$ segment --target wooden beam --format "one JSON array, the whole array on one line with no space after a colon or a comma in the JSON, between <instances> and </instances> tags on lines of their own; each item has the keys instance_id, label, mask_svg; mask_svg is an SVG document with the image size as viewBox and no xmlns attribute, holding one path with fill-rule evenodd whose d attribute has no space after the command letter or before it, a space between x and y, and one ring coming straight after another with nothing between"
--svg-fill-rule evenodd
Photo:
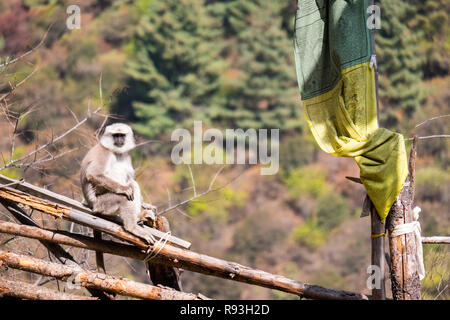
<instances>
[{"instance_id":1,"label":"wooden beam","mask_svg":"<svg viewBox=\"0 0 450 320\"><path fill-rule=\"evenodd\" d=\"M395 300L417 300L421 299L421 285L418 273L418 261L416 261L416 241L413 233L393 237L389 236L389 242L391 262L391 273L392 295ZM418 137L415 137L411 151L409 163L409 174L403 187L399 195L393 205L388 216L387 223L387 228L391 234L396 226L403 224L413 222L413 212L412 210L414 198L415 180L415 163Z\"/></svg>"},{"instance_id":2,"label":"wooden beam","mask_svg":"<svg viewBox=\"0 0 450 320\"><path fill-rule=\"evenodd\" d=\"M0 278L0 297L5 296L23 299L34 300L99 300L96 298L90 297L71 294L57 291L49 289L45 287L33 285L25 282L8 280L4 278Z\"/></svg>"},{"instance_id":3,"label":"wooden beam","mask_svg":"<svg viewBox=\"0 0 450 320\"><path fill-rule=\"evenodd\" d=\"M159 254L153 257L151 262L176 267L195 272L250 284L257 285L298 295L309 299L344 300L367 300L368 298L364 295L341 290L336 290L308 284L286 278L282 276L272 274L240 265L236 263L215 258L172 246L160 244L152 248L157 252L160 250ZM62 231L47 230L35 227L23 226L8 222L0 222L0 232L11 234L73 246L96 251L118 255L131 258L143 260L147 257L145 251L135 246L103 240L96 240L90 237L81 235L77 235Z\"/></svg>"},{"instance_id":4,"label":"wooden beam","mask_svg":"<svg viewBox=\"0 0 450 320\"><path fill-rule=\"evenodd\" d=\"M431 237L422 237L422 243L425 244L450 244L450 236L435 236Z\"/></svg>"},{"instance_id":5,"label":"wooden beam","mask_svg":"<svg viewBox=\"0 0 450 320\"><path fill-rule=\"evenodd\" d=\"M137 282L124 278L119 278L104 274L88 271L80 268L53 263L27 256L0 250L0 261L4 263L8 267L56 278L65 281L70 281L69 278L74 278L77 284L84 287L98 289L112 292L118 294L142 299L163 300L204 300L209 298L202 296L154 286Z\"/></svg>"},{"instance_id":6,"label":"wooden beam","mask_svg":"<svg viewBox=\"0 0 450 320\"><path fill-rule=\"evenodd\" d=\"M78 216L78 213L85 213L93 216L100 221L110 222L99 217L95 217L92 211L76 200L66 197L45 189L37 187L28 183L21 181L12 179L0 174L0 197L18 203L20 203L60 218L64 217L70 219L71 216ZM188 249L191 245L189 242L147 226L143 226L149 234L153 235L157 239L167 239L171 244ZM128 233L124 229L122 232ZM99 230L107 233L107 231ZM5 185L2 188L1 184Z\"/></svg>"}]
</instances>

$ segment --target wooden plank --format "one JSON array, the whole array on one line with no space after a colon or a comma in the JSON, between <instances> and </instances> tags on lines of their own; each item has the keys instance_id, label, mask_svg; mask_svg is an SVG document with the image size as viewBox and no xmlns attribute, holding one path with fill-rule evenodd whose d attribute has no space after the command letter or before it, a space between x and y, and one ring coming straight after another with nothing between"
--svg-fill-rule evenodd
<instances>
[{"instance_id":1,"label":"wooden plank","mask_svg":"<svg viewBox=\"0 0 450 320\"><path fill-rule=\"evenodd\" d=\"M42 199L47 200L56 204L76 209L80 211L92 214L91 210L83 205L79 202L75 200L68 197L64 196L43 188L38 187L24 181L18 180L13 179L0 174L0 185L8 185L9 188L24 192L29 195L35 196Z\"/></svg>"},{"instance_id":2,"label":"wooden plank","mask_svg":"<svg viewBox=\"0 0 450 320\"><path fill-rule=\"evenodd\" d=\"M25 182L23 182L6 177L0 174L0 184L7 185L9 187L0 187L0 197L17 203L21 203L29 206L33 208L53 215L57 217L65 217L69 219L73 216L80 217L83 212L95 217L99 222L107 220L95 216L91 210L77 201L42 188L37 187ZM146 226L142 226L146 231L157 239L166 239L171 243L186 249L190 248L191 243L177 237L165 233L153 228ZM106 232L108 231L100 230Z\"/></svg>"}]
</instances>

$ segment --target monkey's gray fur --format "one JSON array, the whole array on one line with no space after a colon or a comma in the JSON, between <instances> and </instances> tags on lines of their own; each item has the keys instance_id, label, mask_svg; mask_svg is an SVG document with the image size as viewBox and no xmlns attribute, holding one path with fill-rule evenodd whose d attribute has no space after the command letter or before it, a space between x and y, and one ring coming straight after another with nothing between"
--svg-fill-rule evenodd
<instances>
[{"instance_id":1,"label":"monkey's gray fur","mask_svg":"<svg viewBox=\"0 0 450 320\"><path fill-rule=\"evenodd\" d=\"M134 179L134 169L128 152L135 147L133 131L128 125L121 123L116 123L106 127L99 143L88 151L81 164L81 183L85 204L97 214L121 222L127 231L146 240L151 245L155 239L137 224L148 219L155 220L155 207L143 201L139 186ZM97 232L97 236L102 234Z\"/></svg>"}]
</instances>

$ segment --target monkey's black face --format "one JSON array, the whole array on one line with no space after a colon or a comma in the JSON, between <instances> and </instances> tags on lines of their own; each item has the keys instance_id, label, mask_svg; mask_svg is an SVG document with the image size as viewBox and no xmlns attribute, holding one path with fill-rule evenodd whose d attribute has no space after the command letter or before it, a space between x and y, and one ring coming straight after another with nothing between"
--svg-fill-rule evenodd
<instances>
[{"instance_id":1,"label":"monkey's black face","mask_svg":"<svg viewBox=\"0 0 450 320\"><path fill-rule=\"evenodd\" d=\"M119 147L121 147L125 144L126 136L125 134L114 134L112 135L114 142L114 146L121 148Z\"/></svg>"}]
</instances>

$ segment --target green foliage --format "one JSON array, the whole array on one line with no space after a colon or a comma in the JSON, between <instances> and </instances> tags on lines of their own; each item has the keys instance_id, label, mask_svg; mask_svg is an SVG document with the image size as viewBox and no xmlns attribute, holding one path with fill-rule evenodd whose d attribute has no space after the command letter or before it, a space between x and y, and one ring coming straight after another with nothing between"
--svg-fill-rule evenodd
<instances>
[{"instance_id":1,"label":"green foliage","mask_svg":"<svg viewBox=\"0 0 450 320\"><path fill-rule=\"evenodd\" d=\"M317 202L317 207L313 217L308 218L307 221L297 226L292 233L293 238L298 244L306 246L314 250L318 248L328 239L330 232L341 225L345 220L351 216L350 209L346 200L342 196L331 192L322 196Z\"/></svg>"},{"instance_id":2,"label":"green foliage","mask_svg":"<svg viewBox=\"0 0 450 320\"><path fill-rule=\"evenodd\" d=\"M441 169L438 167L428 167L424 168L420 168L416 174L417 195L421 201L432 201L445 203L450 204L450 199L449 192L448 188L450 184L450 173Z\"/></svg>"},{"instance_id":3,"label":"green foliage","mask_svg":"<svg viewBox=\"0 0 450 320\"><path fill-rule=\"evenodd\" d=\"M211 217L219 219L221 221L226 222L228 218L228 212L232 207L237 208L241 208L243 207L246 195L243 191L235 191L228 187L226 187L217 191L212 194L206 195L195 200L189 203L189 206L187 210L188 214L194 217L203 214L207 215Z\"/></svg>"},{"instance_id":4,"label":"green foliage","mask_svg":"<svg viewBox=\"0 0 450 320\"><path fill-rule=\"evenodd\" d=\"M326 182L325 178L325 172L318 167L310 166L305 166L291 171L290 173L284 180L287 186L289 194L292 198L296 198L302 195L308 195L312 197L317 198L323 195L328 193L330 189Z\"/></svg>"},{"instance_id":5,"label":"green foliage","mask_svg":"<svg viewBox=\"0 0 450 320\"><path fill-rule=\"evenodd\" d=\"M300 225L295 228L292 234L294 240L300 245L308 247L314 250L320 247L324 243L326 239L326 235L324 231L318 227L317 223L313 220L310 220Z\"/></svg>"},{"instance_id":6,"label":"green foliage","mask_svg":"<svg viewBox=\"0 0 450 320\"><path fill-rule=\"evenodd\" d=\"M447 245L442 245L424 246L424 254L426 274L425 278L421 281L422 291L422 298L428 300L450 300L450 289L448 285L450 282L450 272L448 267L449 265L450 250Z\"/></svg>"},{"instance_id":7,"label":"green foliage","mask_svg":"<svg viewBox=\"0 0 450 320\"><path fill-rule=\"evenodd\" d=\"M280 165L280 169L288 173L293 170L302 166L307 165L315 161L319 150L315 141L312 135L310 135L309 133L300 135L298 134L285 136L281 136L282 143L280 145L279 157Z\"/></svg>"},{"instance_id":8,"label":"green foliage","mask_svg":"<svg viewBox=\"0 0 450 320\"><path fill-rule=\"evenodd\" d=\"M420 53L425 55L425 62L422 67L425 78L430 78L439 75L448 75L450 71L450 19L448 14L450 11L450 0L416 0L411 1L415 6L416 12L409 24L416 34L420 35L421 39L420 45L421 49Z\"/></svg>"},{"instance_id":9,"label":"green foliage","mask_svg":"<svg viewBox=\"0 0 450 320\"><path fill-rule=\"evenodd\" d=\"M231 64L224 74L221 87L221 103L220 108L209 108L208 113L210 118L215 122L225 127L256 128L278 128L286 130L293 130L301 128L299 97L296 77L293 67L294 63L293 58L292 43L282 28L283 21L280 15L281 6L277 2L268 0L254 0L252 1L216 1L216 5L211 5L210 9L221 22L223 31L223 36L228 39L223 55Z\"/></svg>"},{"instance_id":10,"label":"green foliage","mask_svg":"<svg viewBox=\"0 0 450 320\"><path fill-rule=\"evenodd\" d=\"M381 105L380 120L388 127L396 126L400 120L410 118L418 108L421 102L420 81L422 76L420 68L423 63L423 58L419 53L419 45L420 37L416 34L408 27L408 23L414 15L414 7L402 0L381 0L380 4L382 15L382 25L380 30L376 33L376 45L380 77L379 80L379 92L381 100Z\"/></svg>"},{"instance_id":11,"label":"green foliage","mask_svg":"<svg viewBox=\"0 0 450 320\"><path fill-rule=\"evenodd\" d=\"M134 51L133 56L129 61L127 70L130 77L130 85L133 89L133 98L131 102L135 115L139 120L135 127L136 131L148 137L154 137L170 131L177 126L191 126L193 117L200 121L206 108L214 108L214 94L219 90L218 79L222 72L224 63L219 59L220 45L216 40L219 34L219 27L208 15L202 0L188 0L184 1L170 0L150 2L147 10L142 16L139 23L133 45Z\"/></svg>"},{"instance_id":12,"label":"green foliage","mask_svg":"<svg viewBox=\"0 0 450 320\"><path fill-rule=\"evenodd\" d=\"M258 256L265 252L268 252L286 237L286 231L266 212L262 212L256 214L250 215L244 219L234 234L232 250L235 253L239 254L251 264L253 264Z\"/></svg>"},{"instance_id":13,"label":"green foliage","mask_svg":"<svg viewBox=\"0 0 450 320\"><path fill-rule=\"evenodd\" d=\"M350 209L347 200L340 195L333 192L330 192L319 199L317 206L317 212L316 216L317 222L317 226L325 231L330 231L337 227L348 218L351 216Z\"/></svg>"},{"instance_id":14,"label":"green foliage","mask_svg":"<svg viewBox=\"0 0 450 320\"><path fill-rule=\"evenodd\" d=\"M20 168L11 167L3 170L0 173L10 178L18 180L22 178L22 173ZM25 154L25 148L22 146L17 146L14 150L13 160L19 158ZM6 163L10 161L9 157L8 159L5 159Z\"/></svg>"},{"instance_id":15,"label":"green foliage","mask_svg":"<svg viewBox=\"0 0 450 320\"><path fill-rule=\"evenodd\" d=\"M151 137L167 134L176 127L191 127L193 120L201 120L226 128L278 128L292 130L301 128L299 99L293 63L292 44L282 27L283 21L279 14L284 7L267 0L225 2L221 1L207 2L207 7L204 0L193 0L181 1L171 0L162 2L158 1L139 5L141 16L136 35L130 48L132 53L127 67L130 91L124 96L119 97L115 109L120 113L137 120L135 128L141 134Z\"/></svg>"},{"instance_id":16,"label":"green foliage","mask_svg":"<svg viewBox=\"0 0 450 320\"><path fill-rule=\"evenodd\" d=\"M311 213L303 212L306 217L306 221L295 228L292 234L293 238L298 244L307 246L312 249L318 249L328 237L331 231L340 226L346 219L351 217L351 212L347 200L335 192L325 179L325 173L320 167L314 166L306 166L291 171L289 175L284 180L288 189L289 196L294 199L300 199L300 205L302 208L309 206Z\"/></svg>"}]
</instances>

